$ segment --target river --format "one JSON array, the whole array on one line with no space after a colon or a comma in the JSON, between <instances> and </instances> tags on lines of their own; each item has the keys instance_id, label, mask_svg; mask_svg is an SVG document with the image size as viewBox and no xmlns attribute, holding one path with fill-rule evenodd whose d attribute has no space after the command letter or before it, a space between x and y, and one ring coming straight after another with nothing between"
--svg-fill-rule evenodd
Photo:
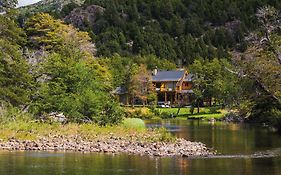
<instances>
[{"instance_id":1,"label":"river","mask_svg":"<svg viewBox=\"0 0 281 175\"><path fill-rule=\"evenodd\" d=\"M244 174L251 175L281 175L281 135L275 134L262 127L243 124L210 123L201 121L171 120L155 120L146 122L148 127L157 127L164 126L175 135L193 141L199 141L204 143L209 147L218 151L218 155L210 158L192 158L170 157L161 158L157 157L140 156L121 154L117 155L99 154L65 153L31 152L0 152L0 175L116 175L175 175L179 174L198 175L240 175Z\"/></svg>"}]
</instances>

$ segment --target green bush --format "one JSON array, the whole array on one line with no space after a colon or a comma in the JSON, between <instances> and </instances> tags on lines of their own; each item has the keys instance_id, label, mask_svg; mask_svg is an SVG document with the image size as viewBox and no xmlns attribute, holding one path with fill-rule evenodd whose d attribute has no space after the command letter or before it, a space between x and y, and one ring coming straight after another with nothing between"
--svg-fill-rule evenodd
<instances>
[{"instance_id":1,"label":"green bush","mask_svg":"<svg viewBox=\"0 0 281 175\"><path fill-rule=\"evenodd\" d=\"M103 126L106 125L118 124L122 119L124 115L123 110L110 94L111 86L110 76L106 69L105 69L93 60L81 60L79 54L75 55L71 55L71 57L60 54L51 54L42 65L42 74L46 74L49 76L47 80L39 83L37 96L34 97L34 102L31 106L31 111L39 116L43 113L60 112L64 112L69 122L80 122L91 121Z\"/></svg>"},{"instance_id":2,"label":"green bush","mask_svg":"<svg viewBox=\"0 0 281 175\"><path fill-rule=\"evenodd\" d=\"M268 118L271 125L276 128L279 130L277 131L281 131L281 110L277 109L278 108L275 108L271 109L272 110L266 112L265 114Z\"/></svg>"},{"instance_id":3,"label":"green bush","mask_svg":"<svg viewBox=\"0 0 281 175\"><path fill-rule=\"evenodd\" d=\"M160 108L154 108L151 110L154 114L154 115L163 119L166 119L175 117L176 113L175 113L171 111L167 112L169 111L164 111L162 110L166 108L158 109Z\"/></svg>"},{"instance_id":4,"label":"green bush","mask_svg":"<svg viewBox=\"0 0 281 175\"><path fill-rule=\"evenodd\" d=\"M166 141L170 142L175 140L175 137L165 128L160 128L159 131L161 135L160 140L161 141Z\"/></svg>"},{"instance_id":5,"label":"green bush","mask_svg":"<svg viewBox=\"0 0 281 175\"><path fill-rule=\"evenodd\" d=\"M175 114L166 112L161 112L160 117L163 119L173 118Z\"/></svg>"},{"instance_id":6,"label":"green bush","mask_svg":"<svg viewBox=\"0 0 281 175\"><path fill-rule=\"evenodd\" d=\"M152 109L151 107L151 112L156 116L161 116L161 111L157 108L153 107Z\"/></svg>"},{"instance_id":7,"label":"green bush","mask_svg":"<svg viewBox=\"0 0 281 175\"><path fill-rule=\"evenodd\" d=\"M193 115L194 111L194 106L193 104L190 108L190 114Z\"/></svg>"},{"instance_id":8,"label":"green bush","mask_svg":"<svg viewBox=\"0 0 281 175\"><path fill-rule=\"evenodd\" d=\"M122 125L126 128L142 129L145 129L146 128L145 125L144 121L138 118L125 118L122 123Z\"/></svg>"},{"instance_id":9,"label":"green bush","mask_svg":"<svg viewBox=\"0 0 281 175\"><path fill-rule=\"evenodd\" d=\"M8 103L4 102L1 102L0 105L0 123L7 123L13 121L27 121L31 120L32 116L30 115L32 114L26 113L15 107L14 107Z\"/></svg>"},{"instance_id":10,"label":"green bush","mask_svg":"<svg viewBox=\"0 0 281 175\"><path fill-rule=\"evenodd\" d=\"M210 107L209 112L212 114L216 114L221 112L217 111L219 110L219 107Z\"/></svg>"},{"instance_id":11,"label":"green bush","mask_svg":"<svg viewBox=\"0 0 281 175\"><path fill-rule=\"evenodd\" d=\"M150 119L154 117L156 115L152 112L154 111L148 108L143 108L143 107L141 108L126 108L126 117L129 118L135 118L146 119Z\"/></svg>"}]
</instances>

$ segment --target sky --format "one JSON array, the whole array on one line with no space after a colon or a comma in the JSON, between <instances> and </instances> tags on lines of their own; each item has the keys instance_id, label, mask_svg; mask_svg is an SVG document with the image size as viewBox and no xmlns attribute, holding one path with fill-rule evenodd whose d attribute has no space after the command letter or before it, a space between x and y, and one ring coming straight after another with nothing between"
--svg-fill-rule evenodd
<instances>
[{"instance_id":1,"label":"sky","mask_svg":"<svg viewBox=\"0 0 281 175\"><path fill-rule=\"evenodd\" d=\"M19 3L18 6L23 6L35 3L41 0L18 0Z\"/></svg>"}]
</instances>

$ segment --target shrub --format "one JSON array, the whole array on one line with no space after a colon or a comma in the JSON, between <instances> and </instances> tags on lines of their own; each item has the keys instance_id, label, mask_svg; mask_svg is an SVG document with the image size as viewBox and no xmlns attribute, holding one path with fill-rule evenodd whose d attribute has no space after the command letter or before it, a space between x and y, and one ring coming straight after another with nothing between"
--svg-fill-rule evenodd
<instances>
[{"instance_id":1,"label":"shrub","mask_svg":"<svg viewBox=\"0 0 281 175\"><path fill-rule=\"evenodd\" d=\"M138 118L125 118L122 123L122 125L126 128L142 129L145 129L146 128L145 125L144 121Z\"/></svg>"},{"instance_id":2,"label":"shrub","mask_svg":"<svg viewBox=\"0 0 281 175\"><path fill-rule=\"evenodd\" d=\"M208 111L212 114L216 114L221 112L218 111L219 107L210 107L210 111Z\"/></svg>"},{"instance_id":3,"label":"shrub","mask_svg":"<svg viewBox=\"0 0 281 175\"><path fill-rule=\"evenodd\" d=\"M276 128L279 130L277 131L281 131L281 110L277 109L278 108L275 108L271 109L272 110L266 112L265 114L268 118L271 125Z\"/></svg>"},{"instance_id":4,"label":"shrub","mask_svg":"<svg viewBox=\"0 0 281 175\"><path fill-rule=\"evenodd\" d=\"M129 118L137 118L146 119L150 119L155 116L155 115L151 109L147 108L126 108L126 117Z\"/></svg>"},{"instance_id":5,"label":"shrub","mask_svg":"<svg viewBox=\"0 0 281 175\"><path fill-rule=\"evenodd\" d=\"M193 115L194 111L194 106L193 104L190 108L190 114Z\"/></svg>"},{"instance_id":6,"label":"shrub","mask_svg":"<svg viewBox=\"0 0 281 175\"><path fill-rule=\"evenodd\" d=\"M161 112L160 117L163 119L173 118L174 116L174 114L172 113L165 112Z\"/></svg>"},{"instance_id":7,"label":"shrub","mask_svg":"<svg viewBox=\"0 0 281 175\"><path fill-rule=\"evenodd\" d=\"M166 128L160 128L159 131L160 135L161 133L160 141L169 141L170 142L175 140L175 138L169 131L168 132Z\"/></svg>"},{"instance_id":8,"label":"shrub","mask_svg":"<svg viewBox=\"0 0 281 175\"><path fill-rule=\"evenodd\" d=\"M0 123L5 123L13 121L28 121L32 118L31 114L26 113L15 107L14 107L8 103L2 102L0 104Z\"/></svg>"},{"instance_id":9,"label":"shrub","mask_svg":"<svg viewBox=\"0 0 281 175\"><path fill-rule=\"evenodd\" d=\"M69 122L77 122L92 121L100 125L108 125L117 124L122 120L124 113L120 106L111 96L109 92L111 83L107 70L103 68L93 60L79 60L79 54L69 57L61 54L51 54L43 64L42 70L42 74L47 74L48 78L42 82L39 83L38 88L38 94L34 98L34 102L31 107L31 110L37 115L41 115L42 113L63 112L67 117Z\"/></svg>"}]
</instances>

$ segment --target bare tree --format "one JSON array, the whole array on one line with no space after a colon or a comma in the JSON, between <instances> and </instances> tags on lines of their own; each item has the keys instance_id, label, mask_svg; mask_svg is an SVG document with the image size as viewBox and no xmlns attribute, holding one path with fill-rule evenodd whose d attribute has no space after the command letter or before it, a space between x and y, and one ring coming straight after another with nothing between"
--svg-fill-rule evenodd
<instances>
[{"instance_id":1,"label":"bare tree","mask_svg":"<svg viewBox=\"0 0 281 175\"><path fill-rule=\"evenodd\" d=\"M260 39L260 44L263 45L265 44L271 47L276 56L276 57L278 60L279 64L281 64L281 49L279 44L276 44L276 41L272 40L271 36L276 30L280 29L281 25L281 21L280 12L278 12L274 7L268 6L264 6L266 7L259 8L257 11L256 15L260 24L261 24L262 34L263 32L263 38Z\"/></svg>"}]
</instances>

